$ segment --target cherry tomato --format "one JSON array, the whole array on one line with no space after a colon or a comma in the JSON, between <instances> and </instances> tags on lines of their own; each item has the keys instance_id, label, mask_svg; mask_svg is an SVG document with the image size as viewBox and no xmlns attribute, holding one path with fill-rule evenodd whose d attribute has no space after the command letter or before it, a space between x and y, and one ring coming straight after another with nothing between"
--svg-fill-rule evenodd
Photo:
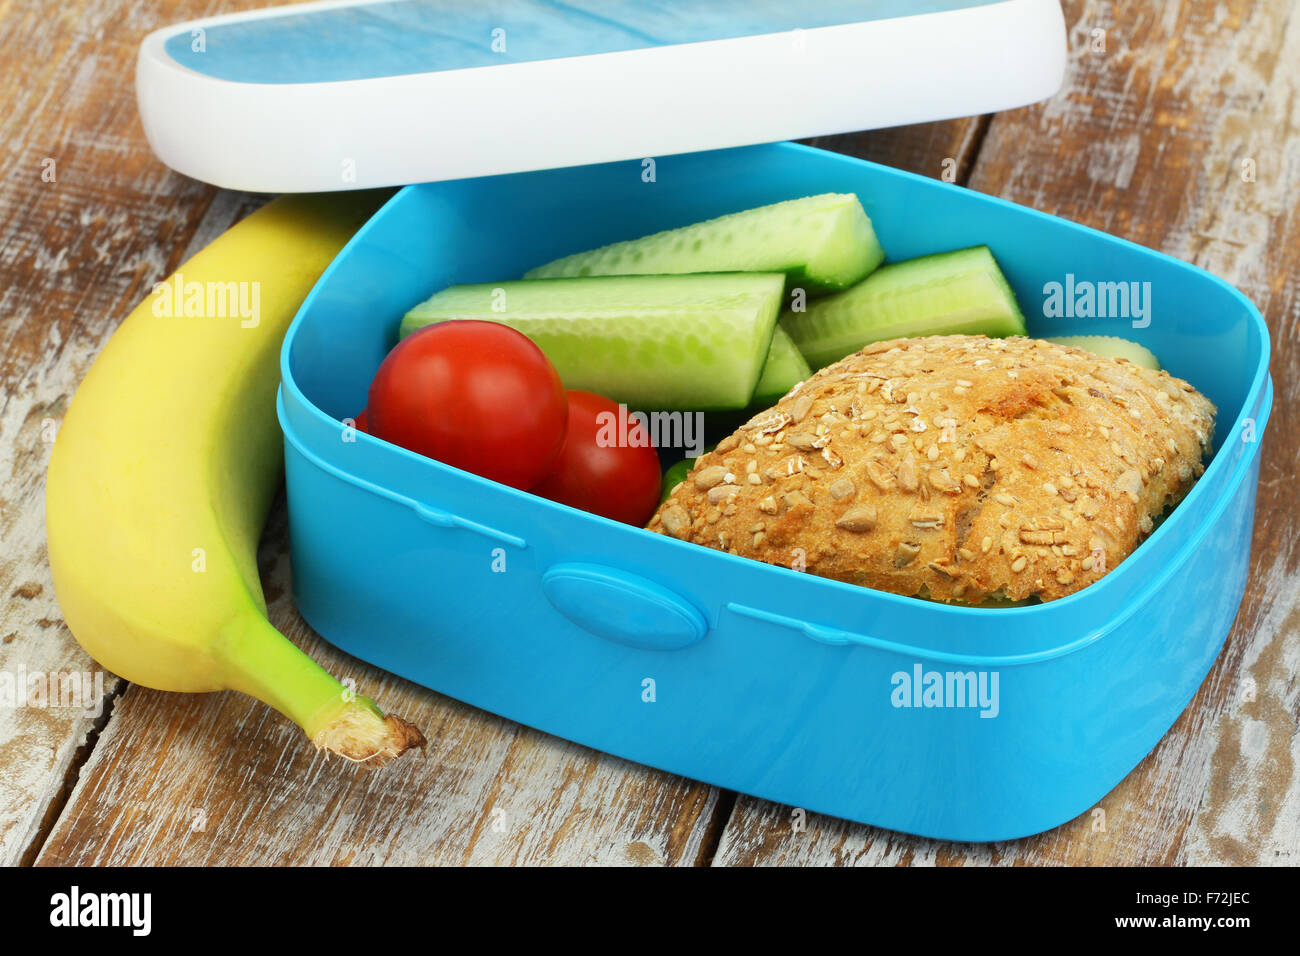
<instances>
[{"instance_id":1,"label":"cherry tomato","mask_svg":"<svg viewBox=\"0 0 1300 956\"><path fill-rule=\"evenodd\" d=\"M567 435L553 472L532 490L535 494L616 520L643 527L653 514L659 502L661 474L658 456L644 428L611 400L590 392L569 389Z\"/></svg>"},{"instance_id":2,"label":"cherry tomato","mask_svg":"<svg viewBox=\"0 0 1300 956\"><path fill-rule=\"evenodd\" d=\"M405 337L384 359L370 386L366 425L372 435L410 450L516 488L527 489L549 474L563 444L568 417L565 394L559 375L541 350L526 336L504 325L481 321L451 321L430 325Z\"/></svg>"},{"instance_id":3,"label":"cherry tomato","mask_svg":"<svg viewBox=\"0 0 1300 956\"><path fill-rule=\"evenodd\" d=\"M353 426L356 431L364 432L368 432L368 421L367 410L364 409L353 418Z\"/></svg>"}]
</instances>

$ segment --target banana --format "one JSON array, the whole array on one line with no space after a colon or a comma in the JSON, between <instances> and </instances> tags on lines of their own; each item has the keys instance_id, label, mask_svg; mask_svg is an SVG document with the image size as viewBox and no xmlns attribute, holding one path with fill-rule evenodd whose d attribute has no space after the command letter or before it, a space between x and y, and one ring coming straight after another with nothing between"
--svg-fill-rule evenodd
<instances>
[{"instance_id":1,"label":"banana","mask_svg":"<svg viewBox=\"0 0 1300 956\"><path fill-rule=\"evenodd\" d=\"M386 194L340 193L281 197L250 215L181 266L126 318L80 384L56 438L47 475L46 508L48 551L57 598L74 637L96 661L127 680L156 689L193 693L229 689L253 695L301 726L317 747L374 765L426 741L416 728L348 690L269 624L257 567L257 544L283 468L282 438L274 412L281 342L292 317L322 271Z\"/></svg>"}]
</instances>

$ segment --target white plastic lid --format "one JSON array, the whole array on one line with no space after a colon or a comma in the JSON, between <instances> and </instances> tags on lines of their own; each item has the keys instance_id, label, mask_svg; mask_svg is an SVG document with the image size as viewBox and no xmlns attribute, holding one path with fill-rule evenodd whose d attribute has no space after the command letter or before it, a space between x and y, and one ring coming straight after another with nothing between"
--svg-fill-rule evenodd
<instances>
[{"instance_id":1,"label":"white plastic lid","mask_svg":"<svg viewBox=\"0 0 1300 956\"><path fill-rule=\"evenodd\" d=\"M1056 0L698 0L676 4L661 0L330 0L197 20L158 30L142 41L137 70L137 92L145 133L160 159L180 172L222 187L265 192L330 191L469 177L664 155L966 116L1024 105L1053 94L1062 82L1066 54L1063 16Z\"/></svg>"}]
</instances>

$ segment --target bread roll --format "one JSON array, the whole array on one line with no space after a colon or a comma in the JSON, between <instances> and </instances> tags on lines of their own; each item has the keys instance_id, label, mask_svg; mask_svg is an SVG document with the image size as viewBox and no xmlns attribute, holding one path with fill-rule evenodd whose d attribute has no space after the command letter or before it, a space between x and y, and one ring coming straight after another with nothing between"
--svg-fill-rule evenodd
<instances>
[{"instance_id":1,"label":"bread roll","mask_svg":"<svg viewBox=\"0 0 1300 956\"><path fill-rule=\"evenodd\" d=\"M862 586L953 603L1060 598L1085 587L1119 564L1152 530L1154 519L1181 500L1203 472L1202 458L1210 452L1216 408L1188 383L1162 372L1035 339L952 335L881 341L821 370L703 456L652 517L650 530L768 563L779 564Z\"/></svg>"}]
</instances>

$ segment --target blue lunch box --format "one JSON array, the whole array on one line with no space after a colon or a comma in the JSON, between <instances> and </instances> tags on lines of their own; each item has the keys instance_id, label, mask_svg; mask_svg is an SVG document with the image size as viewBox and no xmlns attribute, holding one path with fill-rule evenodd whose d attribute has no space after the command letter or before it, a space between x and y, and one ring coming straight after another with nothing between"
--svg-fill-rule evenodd
<instances>
[{"instance_id":1,"label":"blue lunch box","mask_svg":"<svg viewBox=\"0 0 1300 956\"><path fill-rule=\"evenodd\" d=\"M633 161L407 186L382 208L331 265L302 307L284 341L278 413L284 432L295 595L303 616L325 638L350 654L480 708L620 757L782 803L931 838L977 841L1017 838L1056 826L1091 808L1149 752L1191 700L1224 642L1241 601L1247 574L1261 443L1272 402L1267 329L1256 307L1227 283L1191 265L1097 231L956 186L817 149L785 143L659 158L653 184ZM345 429L340 421L365 407L368 385L408 308L448 284L508 279L561 254L778 200L830 191L858 194L892 260L983 243L991 247L1029 316L1030 335L1115 334L1139 341L1219 407L1213 459L1191 493L1135 552L1096 584L1057 602L999 610L956 607L865 589L699 547L540 499ZM1149 320L1043 317L1047 283L1148 282Z\"/></svg>"}]
</instances>

